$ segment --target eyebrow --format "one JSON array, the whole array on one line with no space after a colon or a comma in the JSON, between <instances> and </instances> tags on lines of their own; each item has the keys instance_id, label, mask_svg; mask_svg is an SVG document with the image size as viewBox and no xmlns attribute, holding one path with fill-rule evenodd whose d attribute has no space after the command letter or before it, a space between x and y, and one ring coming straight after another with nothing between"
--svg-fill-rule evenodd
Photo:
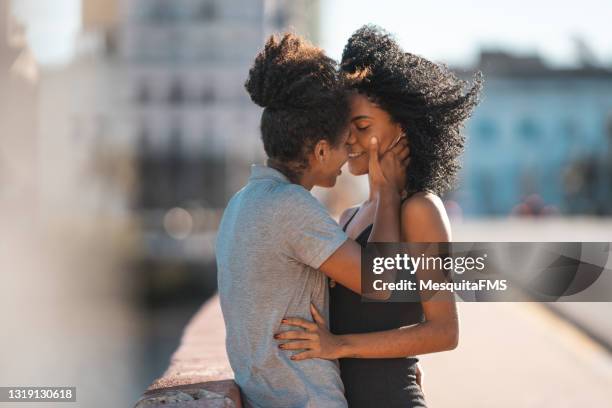
<instances>
[{"instance_id":1,"label":"eyebrow","mask_svg":"<svg viewBox=\"0 0 612 408\"><path fill-rule=\"evenodd\" d=\"M356 117L355 117L350 120L353 121L354 121L362 119L371 119L371 117L365 115L361 115Z\"/></svg>"}]
</instances>

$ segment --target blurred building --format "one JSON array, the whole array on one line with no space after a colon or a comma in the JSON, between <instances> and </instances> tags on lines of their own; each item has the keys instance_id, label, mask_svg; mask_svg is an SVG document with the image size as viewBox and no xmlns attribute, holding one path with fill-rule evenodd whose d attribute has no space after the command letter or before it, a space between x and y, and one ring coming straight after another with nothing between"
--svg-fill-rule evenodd
<instances>
[{"instance_id":1,"label":"blurred building","mask_svg":"<svg viewBox=\"0 0 612 408\"><path fill-rule=\"evenodd\" d=\"M122 0L119 7L120 33L119 49L127 78L125 96L129 102L130 139L134 144L138 174L138 188L133 207L143 217L148 252L154 256L187 259L211 259L214 233L221 212L230 196L245 184L252 163L264 161L264 156L258 128L261 111L250 99L243 86L254 57L270 33L291 30L307 34L318 29L318 2L298 0ZM316 31L309 36L316 40Z\"/></svg>"},{"instance_id":2,"label":"blurred building","mask_svg":"<svg viewBox=\"0 0 612 408\"><path fill-rule=\"evenodd\" d=\"M0 204L12 211L21 210L36 210L38 206L38 139L37 135L38 81L38 66L26 40L24 27L14 19L10 12L10 0L0 0L0 178Z\"/></svg>"},{"instance_id":3,"label":"blurred building","mask_svg":"<svg viewBox=\"0 0 612 408\"><path fill-rule=\"evenodd\" d=\"M41 157L42 170L41 175L45 211L51 214L69 214L72 221L82 220L87 223L94 216L106 220L104 225L109 226L127 221L134 179L134 171L132 165L133 147L128 138L128 112L121 90L125 88L125 77L117 51L117 2L110 0L81 0L81 31L74 37L75 53L70 62L64 65L44 66L41 72L40 98L41 150L46 153ZM81 193L77 198L73 195L74 190Z\"/></svg>"},{"instance_id":4,"label":"blurred building","mask_svg":"<svg viewBox=\"0 0 612 408\"><path fill-rule=\"evenodd\" d=\"M482 101L468 123L468 138L460 187L454 196L466 215L545 214L553 213L572 214L612 214L612 70L586 63L576 68L560 69L548 67L538 56L520 57L501 52L482 52L477 69L484 72L485 84ZM467 70L463 72L467 78L473 70Z\"/></svg>"}]
</instances>

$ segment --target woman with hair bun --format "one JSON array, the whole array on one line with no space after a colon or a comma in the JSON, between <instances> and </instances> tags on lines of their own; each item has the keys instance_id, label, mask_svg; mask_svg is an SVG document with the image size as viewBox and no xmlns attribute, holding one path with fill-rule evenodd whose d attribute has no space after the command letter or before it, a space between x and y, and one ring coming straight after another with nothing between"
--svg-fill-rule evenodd
<instances>
[{"instance_id":1,"label":"woman with hair bun","mask_svg":"<svg viewBox=\"0 0 612 408\"><path fill-rule=\"evenodd\" d=\"M232 197L225 210L218 231L216 246L219 296L226 327L226 346L230 363L247 406L268 408L347 407L337 361L323 360L293 361L292 353L284 352L274 339L284 319L293 316L309 319L313 305L320 310L328 311L328 276L356 293L361 291L360 246L347 235L310 192L313 186L332 187L348 157L347 150L349 104L334 62L320 50L292 33L280 37L271 37L256 58L245 85L253 101L263 107L260 128L264 149L268 157L267 165L253 165L248 183ZM376 203L372 241L395 241L399 239L399 180L403 179L408 151L406 142L379 155L377 139L372 137L368 145L370 156L368 166L373 198Z\"/></svg>"},{"instance_id":2,"label":"woman with hair bun","mask_svg":"<svg viewBox=\"0 0 612 408\"><path fill-rule=\"evenodd\" d=\"M462 126L476 105L481 87L480 76L476 77L474 84L466 90L466 84L445 67L403 51L394 38L378 27L368 25L357 30L350 38L344 49L340 71L349 92L351 135L349 139L349 171L355 175L367 174L370 157L368 142L372 137L378 138L382 151L400 140L407 140L410 150L410 161L401 184L403 196L400 212L401 239L394 242L449 242L451 238L450 224L440 196L451 187L459 167L459 160L464 144ZM285 333L286 338L298 338L300 348L308 349L298 358L331 357L340 359L341 374L349 407L371 407L402 408L426 406L421 386L417 355L455 349L459 336L458 318L454 298L449 292L438 292L435 301L421 293L420 302L374 303L361 302L360 297L340 282L332 282L330 292L330 319L331 333L326 329L325 318L319 316L317 328ZM370 197L358 207L346 210L339 219L349 237L364 246L371 237L374 208L370 183ZM417 271L418 280L439 279L435 272ZM301 325L298 318L293 324Z\"/></svg>"}]
</instances>

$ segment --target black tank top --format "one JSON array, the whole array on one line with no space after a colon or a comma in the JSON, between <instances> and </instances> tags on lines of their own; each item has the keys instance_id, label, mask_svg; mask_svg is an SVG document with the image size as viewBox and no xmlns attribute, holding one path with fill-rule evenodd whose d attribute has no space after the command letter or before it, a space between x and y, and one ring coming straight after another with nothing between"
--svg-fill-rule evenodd
<instances>
[{"instance_id":1,"label":"black tank top","mask_svg":"<svg viewBox=\"0 0 612 408\"><path fill-rule=\"evenodd\" d=\"M419 360L413 356L406 358L380 359L356 359L352 358L340 359L341 376L345 387L345 393L350 408L391 407L426 407L421 389L416 383L416 364ZM361 302L361 296L337 283L330 288L330 329L335 334L365 333L393 329L422 322L424 318L421 302L373 303ZM369 225L357 238L356 242L364 248L374 225ZM357 209L342 229L345 230L356 214Z\"/></svg>"}]
</instances>

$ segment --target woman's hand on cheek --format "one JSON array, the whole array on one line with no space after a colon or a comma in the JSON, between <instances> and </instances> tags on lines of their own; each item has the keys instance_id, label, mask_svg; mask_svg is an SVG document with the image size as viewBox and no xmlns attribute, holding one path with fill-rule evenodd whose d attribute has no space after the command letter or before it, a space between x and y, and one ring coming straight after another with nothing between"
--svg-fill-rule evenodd
<instances>
[{"instance_id":1,"label":"woman's hand on cheek","mask_svg":"<svg viewBox=\"0 0 612 408\"><path fill-rule=\"evenodd\" d=\"M399 194L401 194L406 187L407 177L406 169L410 161L410 151L406 137L400 137L398 141L391 146L384 154L381 160L381 165L383 172L396 187Z\"/></svg>"},{"instance_id":2,"label":"woman's hand on cheek","mask_svg":"<svg viewBox=\"0 0 612 408\"><path fill-rule=\"evenodd\" d=\"M381 155L379 151L379 140L375 137L370 138L369 152L368 177L371 190L374 196L381 197L391 194L397 194L396 175L397 170L394 169L395 163L394 153L390 149Z\"/></svg>"},{"instance_id":3,"label":"woman's hand on cheek","mask_svg":"<svg viewBox=\"0 0 612 408\"><path fill-rule=\"evenodd\" d=\"M289 340L278 347L285 350L305 350L291 356L291 359L296 361L313 358L319 358L331 360L339 358L342 342L340 337L332 334L328 329L324 319L311 303L311 311L314 322L299 318L285 318L281 323L285 325L299 327L305 330L291 330L275 334L274 338L278 340Z\"/></svg>"}]
</instances>

